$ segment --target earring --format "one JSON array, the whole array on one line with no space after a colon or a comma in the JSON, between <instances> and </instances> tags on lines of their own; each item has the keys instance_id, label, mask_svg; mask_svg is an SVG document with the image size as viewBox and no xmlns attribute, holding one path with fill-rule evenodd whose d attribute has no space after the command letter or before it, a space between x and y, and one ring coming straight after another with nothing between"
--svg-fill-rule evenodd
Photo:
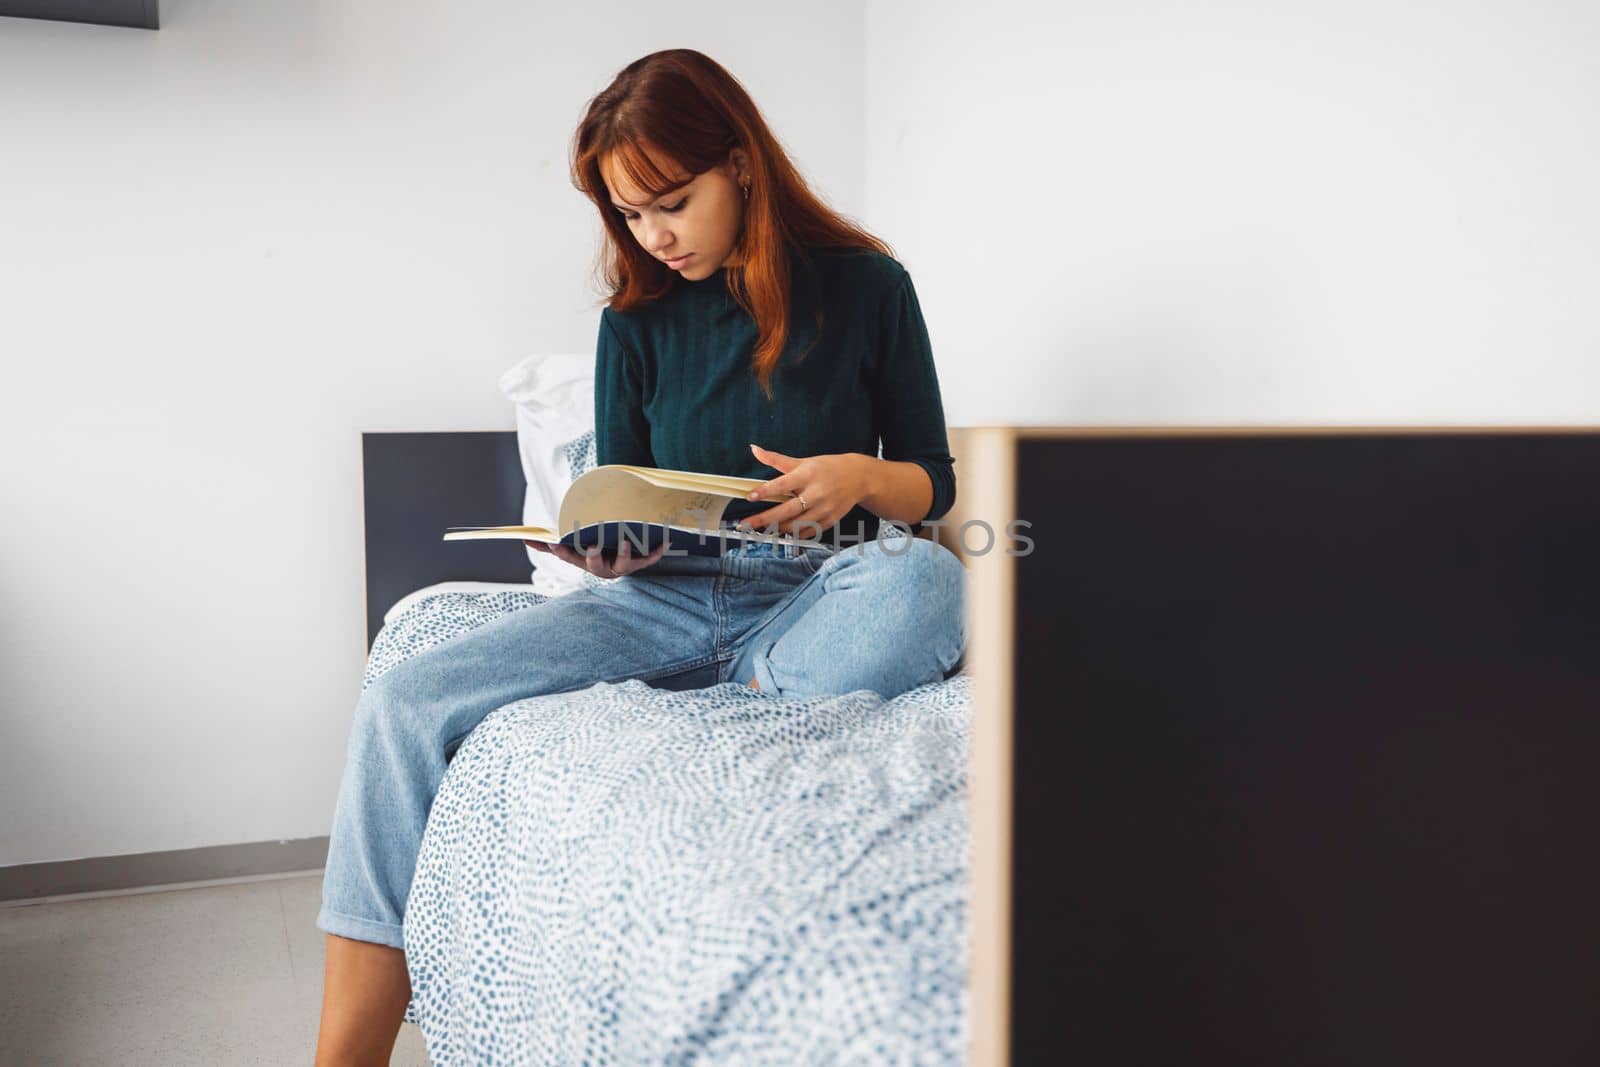
<instances>
[{"instance_id":1,"label":"earring","mask_svg":"<svg viewBox=\"0 0 1600 1067\"><path fill-rule=\"evenodd\" d=\"M748 201L750 190L750 183L747 178L741 185L745 201Z\"/></svg>"}]
</instances>

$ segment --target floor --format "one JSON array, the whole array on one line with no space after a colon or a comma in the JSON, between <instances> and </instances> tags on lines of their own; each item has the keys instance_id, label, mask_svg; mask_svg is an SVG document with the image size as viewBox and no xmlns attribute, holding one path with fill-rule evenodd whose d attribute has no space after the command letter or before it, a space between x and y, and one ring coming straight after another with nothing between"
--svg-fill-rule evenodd
<instances>
[{"instance_id":1,"label":"floor","mask_svg":"<svg viewBox=\"0 0 1600 1067\"><path fill-rule=\"evenodd\" d=\"M153 892L0 907L0 1064L58 1067L163 1067L312 1064L321 998L324 935L313 925L320 902L321 872L307 872L292 877ZM429 1063L419 1029L403 1024L391 1064L424 1067Z\"/></svg>"}]
</instances>

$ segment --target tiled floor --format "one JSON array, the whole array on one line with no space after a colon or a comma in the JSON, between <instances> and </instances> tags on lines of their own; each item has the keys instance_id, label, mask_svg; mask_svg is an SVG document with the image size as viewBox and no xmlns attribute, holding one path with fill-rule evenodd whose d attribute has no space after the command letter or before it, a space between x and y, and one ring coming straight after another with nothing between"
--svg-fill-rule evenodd
<instances>
[{"instance_id":1,"label":"tiled floor","mask_svg":"<svg viewBox=\"0 0 1600 1067\"><path fill-rule=\"evenodd\" d=\"M321 886L321 873L266 881L0 908L0 1064L34 1067L162 1067L312 1064L321 998L324 935L314 927ZM419 1029L404 1024L391 1063L423 1067L429 1063Z\"/></svg>"}]
</instances>

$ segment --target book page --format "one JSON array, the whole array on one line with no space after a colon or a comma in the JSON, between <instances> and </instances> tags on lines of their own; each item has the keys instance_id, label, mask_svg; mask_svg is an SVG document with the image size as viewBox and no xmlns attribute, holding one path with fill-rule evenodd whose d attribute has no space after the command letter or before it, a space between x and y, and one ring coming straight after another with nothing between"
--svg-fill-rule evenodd
<instances>
[{"instance_id":1,"label":"book page","mask_svg":"<svg viewBox=\"0 0 1600 1067\"><path fill-rule=\"evenodd\" d=\"M710 492L731 498L743 498L747 493L765 483L766 479L758 479L706 474L665 469L620 465L615 465L617 469L626 470L655 485Z\"/></svg>"},{"instance_id":2,"label":"book page","mask_svg":"<svg viewBox=\"0 0 1600 1067\"><path fill-rule=\"evenodd\" d=\"M491 527L448 527L442 540L505 539L535 540L551 544L560 542L560 534L547 528L535 526L495 526Z\"/></svg>"},{"instance_id":3,"label":"book page","mask_svg":"<svg viewBox=\"0 0 1600 1067\"><path fill-rule=\"evenodd\" d=\"M647 468L630 468L619 465L608 465L588 471L570 486L561 504L558 528L561 534L569 533L574 527L609 521L632 520L699 529L716 530L729 501L762 483L754 480L712 478L708 483L674 476L657 475L652 482L640 473ZM744 482L752 483L747 487L729 486L729 491L718 491L717 482Z\"/></svg>"}]
</instances>

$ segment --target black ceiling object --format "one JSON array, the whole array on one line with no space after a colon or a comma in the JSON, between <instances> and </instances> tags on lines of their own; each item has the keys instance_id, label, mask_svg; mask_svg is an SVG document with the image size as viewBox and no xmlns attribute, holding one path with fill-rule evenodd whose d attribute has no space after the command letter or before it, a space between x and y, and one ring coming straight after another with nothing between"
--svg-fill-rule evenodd
<instances>
[{"instance_id":1,"label":"black ceiling object","mask_svg":"<svg viewBox=\"0 0 1600 1067\"><path fill-rule=\"evenodd\" d=\"M68 21L155 30L159 28L159 0L0 0L0 16Z\"/></svg>"}]
</instances>

